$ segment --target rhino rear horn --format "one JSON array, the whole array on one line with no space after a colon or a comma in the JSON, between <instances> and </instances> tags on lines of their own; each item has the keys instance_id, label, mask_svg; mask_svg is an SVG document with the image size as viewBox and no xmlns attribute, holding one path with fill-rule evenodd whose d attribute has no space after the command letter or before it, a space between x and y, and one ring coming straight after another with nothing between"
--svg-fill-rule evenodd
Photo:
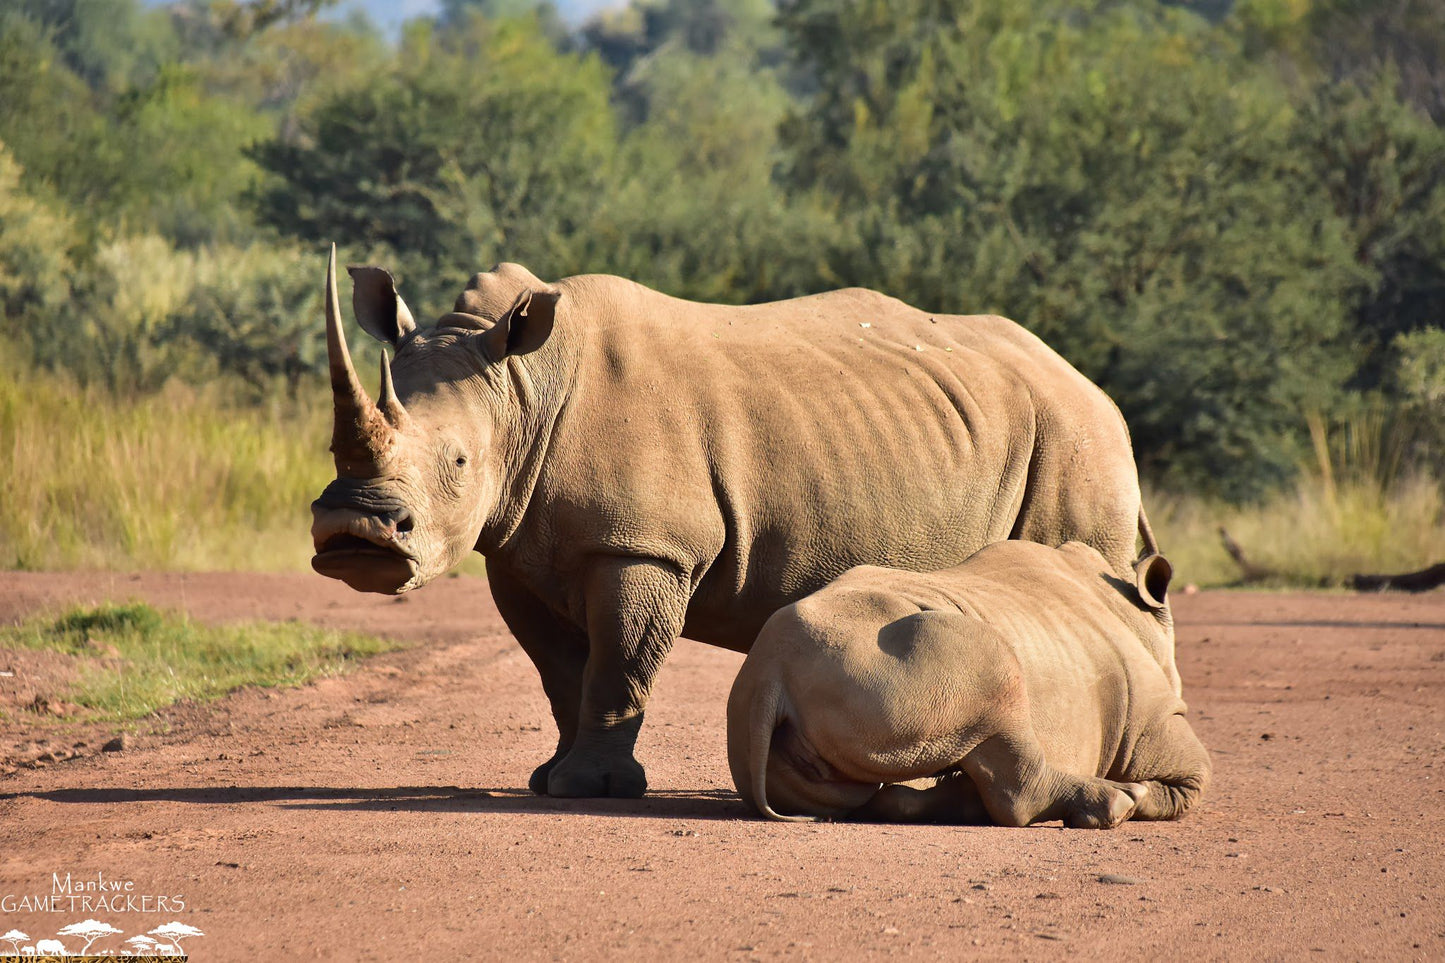
<instances>
[{"instance_id":1,"label":"rhino rear horn","mask_svg":"<svg viewBox=\"0 0 1445 963\"><path fill-rule=\"evenodd\" d=\"M360 327L374 337L395 347L417 327L412 314L396 290L394 277L381 267L351 265L347 270L353 281L353 310Z\"/></svg>"},{"instance_id":2,"label":"rhino rear horn","mask_svg":"<svg viewBox=\"0 0 1445 963\"><path fill-rule=\"evenodd\" d=\"M380 388L377 406L389 424L397 428L401 427L408 416L402 404L396 396L388 353L383 349L381 356L380 371Z\"/></svg>"},{"instance_id":3,"label":"rhino rear horn","mask_svg":"<svg viewBox=\"0 0 1445 963\"><path fill-rule=\"evenodd\" d=\"M336 250L332 244L327 267L325 303L328 358L335 416L331 446L339 473L353 476L373 474L386 446L388 425L361 385L348 350L338 300L336 277Z\"/></svg>"}]
</instances>

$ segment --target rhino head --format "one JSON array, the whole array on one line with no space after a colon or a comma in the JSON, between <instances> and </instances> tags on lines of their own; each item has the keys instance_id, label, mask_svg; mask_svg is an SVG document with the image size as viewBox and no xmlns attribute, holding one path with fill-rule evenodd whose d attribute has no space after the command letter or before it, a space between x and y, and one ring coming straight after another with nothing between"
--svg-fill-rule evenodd
<instances>
[{"instance_id":1,"label":"rhino head","mask_svg":"<svg viewBox=\"0 0 1445 963\"><path fill-rule=\"evenodd\" d=\"M395 367L383 349L378 400L373 402L360 383L345 340L338 303L334 246L327 267L325 309L334 424L331 447L338 476L312 504L313 569L361 591L396 595L422 585L458 564L479 542L483 530L496 516L514 477L513 464L527 444L527 421L506 372L506 358L536 350L549 338L560 292L517 265L502 265L489 274L476 276L451 313L442 317L434 328L419 330L387 271L373 267L350 267L354 285L353 306L361 328L396 351Z\"/></svg>"}]
</instances>

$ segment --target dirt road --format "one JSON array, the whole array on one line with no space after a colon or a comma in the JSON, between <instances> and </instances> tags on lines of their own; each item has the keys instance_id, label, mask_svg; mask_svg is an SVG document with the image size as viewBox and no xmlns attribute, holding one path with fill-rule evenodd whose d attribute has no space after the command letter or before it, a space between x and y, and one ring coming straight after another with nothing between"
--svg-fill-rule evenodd
<instances>
[{"instance_id":1,"label":"dirt road","mask_svg":"<svg viewBox=\"0 0 1445 963\"><path fill-rule=\"evenodd\" d=\"M1208 593L1178 598L1179 661L1196 729L1215 755L1215 783L1203 806L1178 824L1130 823L1114 831L766 823L750 817L733 793L724 752L724 701L740 656L683 641L663 671L638 750L654 789L644 801L575 802L533 798L522 787L555 738L536 676L476 580L446 580L401 601L357 595L315 576L101 576L0 574L0 620L63 601L142 598L208 618L297 618L397 635L417 644L371 661L353 675L294 690L242 692L213 705L170 713L167 731L143 736L127 752L96 753L97 735L2 721L10 747L86 740L79 759L20 770L0 780L0 927L47 939L65 925L92 916L126 932L93 944L120 950L123 939L175 920L205 932L180 941L195 959L396 959L418 950L436 959L1058 958L1445 959L1445 591L1421 597ZM50 897L68 873L72 881L128 882L151 902L87 911L81 902L24 910L21 897Z\"/></svg>"}]
</instances>

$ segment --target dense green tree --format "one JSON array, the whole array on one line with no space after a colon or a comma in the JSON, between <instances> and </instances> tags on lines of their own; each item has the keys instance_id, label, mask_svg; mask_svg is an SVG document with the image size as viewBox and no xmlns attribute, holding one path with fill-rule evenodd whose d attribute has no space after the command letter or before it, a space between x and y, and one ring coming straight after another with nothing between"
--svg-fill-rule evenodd
<instances>
[{"instance_id":1,"label":"dense green tree","mask_svg":"<svg viewBox=\"0 0 1445 963\"><path fill-rule=\"evenodd\" d=\"M831 226L807 196L789 197L771 175L780 158L777 130L790 102L774 70L756 65L748 48L719 47L710 55L698 55L679 43L668 43L632 66L626 86L644 116L620 144L616 173L590 229L596 244L588 263L681 296L725 302L756 301L801 294L817 288L820 262L815 253Z\"/></svg>"},{"instance_id":2,"label":"dense green tree","mask_svg":"<svg viewBox=\"0 0 1445 963\"><path fill-rule=\"evenodd\" d=\"M153 81L117 100L112 110L113 129L107 140L109 168L114 172L115 193L108 198L89 197L88 205L112 207L117 217L134 230L156 231L186 246L214 239L234 240L249 233L250 214L241 199L260 177L260 170L243 151L247 146L271 132L272 124L251 106L226 96L208 92L199 73L192 67L175 65L164 68Z\"/></svg>"},{"instance_id":3,"label":"dense green tree","mask_svg":"<svg viewBox=\"0 0 1445 963\"><path fill-rule=\"evenodd\" d=\"M1154 472L1178 482L1248 496L1291 471L1304 410L1328 405L1348 369L1344 300L1363 279L1348 250L1346 227L1291 146L1293 115L1282 88L1234 59L1202 20L1151 4L913 0L903 5L865 0L795 0L782 7L792 44L819 78L819 92L796 119L796 180L836 195L846 225L832 262L840 280L877 286L934 310L1000 310L1031 327L1115 395L1133 427L1142 460Z\"/></svg>"},{"instance_id":4,"label":"dense green tree","mask_svg":"<svg viewBox=\"0 0 1445 963\"><path fill-rule=\"evenodd\" d=\"M94 103L92 91L79 76L65 65L46 27L19 11L0 11L0 137L26 173L27 181L72 198L82 194L90 183L104 193L112 188L114 173L107 165L94 162L107 151L106 121Z\"/></svg>"},{"instance_id":5,"label":"dense green tree","mask_svg":"<svg viewBox=\"0 0 1445 963\"><path fill-rule=\"evenodd\" d=\"M70 250L75 234L73 220L66 213L23 191L21 185L21 168L0 141L0 321L4 321L6 338L28 341L31 328L47 326L70 298L69 278L74 269Z\"/></svg>"},{"instance_id":6,"label":"dense green tree","mask_svg":"<svg viewBox=\"0 0 1445 963\"><path fill-rule=\"evenodd\" d=\"M1351 300L1351 319L1361 350L1352 384L1364 388L1378 388L1387 380L1397 335L1427 327L1445 327L1445 128L1435 126L1420 111L1394 96L1395 81L1387 75L1369 86L1327 85L1316 89L1302 109L1298 140L1289 149L1310 163L1339 216L1345 220L1355 260L1368 271L1366 282Z\"/></svg>"},{"instance_id":7,"label":"dense green tree","mask_svg":"<svg viewBox=\"0 0 1445 963\"><path fill-rule=\"evenodd\" d=\"M1110 391L1128 416L1146 473L1172 484L1247 498L1293 470L1306 424L1343 424L1364 411L1378 424L1433 425L1445 327L1445 7L1432 0L848 0L636 0L570 31L549 4L526 0L448 0L392 43L360 19L319 21L324 0L15 0L0 9L0 299L13 343L45 317L56 320L23 356L129 391L239 374L253 384L299 383L322 364L315 271L327 240L399 270L406 295L423 314L444 310L467 274L510 258L548 277L611 270L682 296L738 303L864 283L932 310L1005 312L1031 327ZM1442 465L1441 432L1390 430L1416 447L1400 464Z\"/></svg>"},{"instance_id":8,"label":"dense green tree","mask_svg":"<svg viewBox=\"0 0 1445 963\"><path fill-rule=\"evenodd\" d=\"M192 67L172 62L147 72L144 78L116 89L94 89L65 64L52 30L19 13L0 14L0 134L28 175L89 216L79 227L93 233L107 225L159 232L186 244L241 232L250 215L236 202L259 173L241 149L268 131L270 125L247 104L207 90Z\"/></svg>"},{"instance_id":9,"label":"dense green tree","mask_svg":"<svg viewBox=\"0 0 1445 963\"><path fill-rule=\"evenodd\" d=\"M1388 74L1400 98L1430 115L1437 124L1445 124L1445 5L1436 0L1239 0L1234 11L1234 25L1253 54L1271 54L1286 61L1290 73L1314 82L1370 84Z\"/></svg>"},{"instance_id":10,"label":"dense green tree","mask_svg":"<svg viewBox=\"0 0 1445 963\"><path fill-rule=\"evenodd\" d=\"M521 260L543 275L581 271L580 247L607 173L614 136L605 71L595 59L556 52L534 18L495 21L474 17L464 29L435 33L423 26L410 31L396 60L353 89L341 91L318 107L296 136L262 143L255 156L276 177L260 198L261 217L280 231L314 241L336 240L359 250L385 249L398 265L416 269L407 282L438 300L470 274L503 259Z\"/></svg>"},{"instance_id":11,"label":"dense green tree","mask_svg":"<svg viewBox=\"0 0 1445 963\"><path fill-rule=\"evenodd\" d=\"M573 45L573 38L555 5L547 0L441 0L439 13L436 19L438 27L444 31L469 29L469 20L478 17L494 20L502 19L535 18L542 31L559 50L569 50Z\"/></svg>"},{"instance_id":12,"label":"dense green tree","mask_svg":"<svg viewBox=\"0 0 1445 963\"><path fill-rule=\"evenodd\" d=\"M334 5L338 0L211 0L207 3L194 2L191 9L204 16L218 31L231 38L244 39L253 37L279 24L294 23L313 19L318 11Z\"/></svg>"},{"instance_id":13,"label":"dense green tree","mask_svg":"<svg viewBox=\"0 0 1445 963\"><path fill-rule=\"evenodd\" d=\"M662 89L657 81L664 75L689 74L684 83L717 77L719 71L756 75L766 89L756 91L760 114L771 117L776 98L773 85L780 80L778 70L785 62L780 33L775 26L772 0L659 0L602 11L582 26L581 36L588 50L595 51L614 72L614 99L626 124L640 124L650 115L652 95ZM740 96L748 90L718 90L718 96Z\"/></svg>"},{"instance_id":14,"label":"dense green tree","mask_svg":"<svg viewBox=\"0 0 1445 963\"><path fill-rule=\"evenodd\" d=\"M6 5L8 14L22 15L44 28L65 66L94 90L118 92L148 79L165 63L174 61L179 54L177 39L167 14L162 10L149 9L138 0L9 0Z\"/></svg>"}]
</instances>

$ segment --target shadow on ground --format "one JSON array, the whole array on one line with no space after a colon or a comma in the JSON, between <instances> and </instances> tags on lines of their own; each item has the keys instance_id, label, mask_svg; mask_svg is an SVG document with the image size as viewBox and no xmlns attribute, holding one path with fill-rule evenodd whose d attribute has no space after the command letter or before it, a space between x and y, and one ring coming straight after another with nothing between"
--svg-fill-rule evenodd
<instances>
[{"instance_id":1,"label":"shadow on ground","mask_svg":"<svg viewBox=\"0 0 1445 963\"><path fill-rule=\"evenodd\" d=\"M732 790L680 790L651 792L643 799L562 799L536 796L522 788L465 788L453 786L356 788L267 786L232 786L129 789L64 789L41 792L0 793L0 801L31 797L66 804L114 804L161 802L175 802L206 805L240 805L252 803L280 803L280 808L330 810L507 813L581 813L613 817L705 819L714 820L748 818L752 815Z\"/></svg>"}]
</instances>

